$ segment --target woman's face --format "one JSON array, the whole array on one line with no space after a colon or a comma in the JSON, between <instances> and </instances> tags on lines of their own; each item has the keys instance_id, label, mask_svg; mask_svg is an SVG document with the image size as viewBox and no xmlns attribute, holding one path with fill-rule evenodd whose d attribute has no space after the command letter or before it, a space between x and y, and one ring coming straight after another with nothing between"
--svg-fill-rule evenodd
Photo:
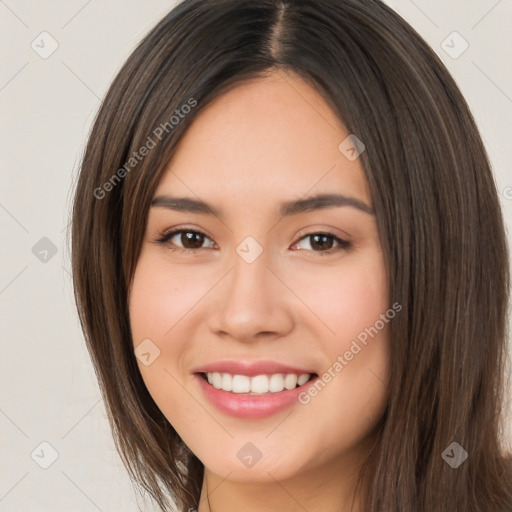
<instances>
[{"instance_id":1,"label":"woman's face","mask_svg":"<svg viewBox=\"0 0 512 512\"><path fill-rule=\"evenodd\" d=\"M216 99L200 113L185 134L157 188L149 214L145 238L130 291L130 320L139 369L152 398L184 441L211 473L237 481L280 481L313 470L352 468L367 450L387 400L389 348L389 322L395 312L389 303L384 260L369 190L359 159L346 130L318 93L296 75L279 73L239 86ZM307 200L323 193L351 198L335 204ZM202 207L184 208L200 201L208 204L215 214ZM317 374L315 378L303 384L302 374ZM283 205L300 200L299 207L283 209ZM176 229L182 232L161 239ZM174 198L188 198L188 203Z\"/></svg>"}]
</instances>

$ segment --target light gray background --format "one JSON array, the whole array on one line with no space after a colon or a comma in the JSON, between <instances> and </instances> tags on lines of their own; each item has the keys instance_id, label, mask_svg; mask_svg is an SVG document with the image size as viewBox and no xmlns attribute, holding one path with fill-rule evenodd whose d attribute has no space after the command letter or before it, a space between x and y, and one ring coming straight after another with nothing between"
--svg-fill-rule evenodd
<instances>
[{"instance_id":1,"label":"light gray background","mask_svg":"<svg viewBox=\"0 0 512 512\"><path fill-rule=\"evenodd\" d=\"M138 42L175 3L171 1L74 0L70 1L0 0L0 135L1 153L0 222L2 237L0 279L1 356L0 361L0 511L137 511L137 499L114 447L94 373L86 351L74 307L65 236L72 196L72 183L93 117L113 77ZM512 0L389 0L389 4L416 28L448 66L471 107L492 160L509 229L512 224L511 142L512 76L509 64L511 39ZM52 48L50 37L39 35L46 30L58 44L57 50L45 60L39 54ZM47 441L59 456L46 470L39 465L51 462L51 448L40 443ZM470 47L456 59L452 57L463 49L464 42L451 34L456 30ZM505 437L512 443L512 420Z\"/></svg>"}]
</instances>

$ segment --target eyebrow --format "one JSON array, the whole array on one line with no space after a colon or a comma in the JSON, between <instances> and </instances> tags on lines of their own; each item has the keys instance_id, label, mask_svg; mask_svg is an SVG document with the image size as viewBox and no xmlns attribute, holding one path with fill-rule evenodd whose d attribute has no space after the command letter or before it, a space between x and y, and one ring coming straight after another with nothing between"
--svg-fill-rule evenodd
<instances>
[{"instance_id":1,"label":"eyebrow","mask_svg":"<svg viewBox=\"0 0 512 512\"><path fill-rule=\"evenodd\" d=\"M309 198L287 201L280 204L280 215L284 217L317 210L347 206L355 208L370 215L375 215L374 211L369 205L358 199L348 196L337 194L320 194ZM201 200L185 197L174 197L163 195L159 195L152 199L151 203L151 207L164 207L176 211L212 215L222 218L223 211Z\"/></svg>"}]
</instances>

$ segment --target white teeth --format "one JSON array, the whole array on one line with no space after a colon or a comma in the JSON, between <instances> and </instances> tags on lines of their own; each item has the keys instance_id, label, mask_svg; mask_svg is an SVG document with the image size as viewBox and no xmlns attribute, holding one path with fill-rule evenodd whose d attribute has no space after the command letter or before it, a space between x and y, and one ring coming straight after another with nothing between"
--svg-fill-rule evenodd
<instances>
[{"instance_id":1,"label":"white teeth","mask_svg":"<svg viewBox=\"0 0 512 512\"><path fill-rule=\"evenodd\" d=\"M303 374L298 377L298 385L301 386L306 383L309 379L309 374Z\"/></svg>"},{"instance_id":2,"label":"white teeth","mask_svg":"<svg viewBox=\"0 0 512 512\"><path fill-rule=\"evenodd\" d=\"M221 388L227 391L231 391L232 389L232 380L228 374L220 374L222 375Z\"/></svg>"},{"instance_id":3,"label":"white teeth","mask_svg":"<svg viewBox=\"0 0 512 512\"><path fill-rule=\"evenodd\" d=\"M311 374L287 374L259 375L252 377L241 375L232 375L228 373L212 372L206 374L208 382L216 388L235 393L261 394L282 392L284 389L290 390L295 389L297 385L301 386L310 380Z\"/></svg>"},{"instance_id":4,"label":"white teeth","mask_svg":"<svg viewBox=\"0 0 512 512\"><path fill-rule=\"evenodd\" d=\"M215 388L220 389L221 389L222 383L222 378L221 374L217 372L213 372L212 375L213 383L212 383Z\"/></svg>"},{"instance_id":5,"label":"white teeth","mask_svg":"<svg viewBox=\"0 0 512 512\"><path fill-rule=\"evenodd\" d=\"M295 374L287 374L284 380L284 387L289 390L294 389L297 385L298 380L298 376ZM307 374L307 378L309 378L309 374Z\"/></svg>"},{"instance_id":6,"label":"white teeth","mask_svg":"<svg viewBox=\"0 0 512 512\"><path fill-rule=\"evenodd\" d=\"M282 374L275 374L270 377L269 382L269 391L274 392L279 392L284 390L284 378Z\"/></svg>"},{"instance_id":7,"label":"white teeth","mask_svg":"<svg viewBox=\"0 0 512 512\"><path fill-rule=\"evenodd\" d=\"M265 375L261 375L253 377L252 376L251 383L251 392L256 393L267 393L269 390L269 386L268 377Z\"/></svg>"},{"instance_id":8,"label":"white teeth","mask_svg":"<svg viewBox=\"0 0 512 512\"><path fill-rule=\"evenodd\" d=\"M231 381L232 386L231 390L235 393L246 393L250 392L251 382L250 377L241 375L235 375L232 377L228 374L223 374L223 383L227 381ZM222 388L227 391L230 389Z\"/></svg>"}]
</instances>

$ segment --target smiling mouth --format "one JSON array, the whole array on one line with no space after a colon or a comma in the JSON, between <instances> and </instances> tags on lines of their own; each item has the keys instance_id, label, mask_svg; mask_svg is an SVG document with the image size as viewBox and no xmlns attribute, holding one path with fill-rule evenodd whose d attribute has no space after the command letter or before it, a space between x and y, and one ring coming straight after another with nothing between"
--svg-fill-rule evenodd
<instances>
[{"instance_id":1,"label":"smiling mouth","mask_svg":"<svg viewBox=\"0 0 512 512\"><path fill-rule=\"evenodd\" d=\"M197 374L210 385L217 389L235 394L254 395L269 395L285 391L289 391L305 385L319 375L315 373L309 373L297 374L289 373L263 374L250 377L245 375L232 374L217 372L201 372Z\"/></svg>"}]
</instances>

